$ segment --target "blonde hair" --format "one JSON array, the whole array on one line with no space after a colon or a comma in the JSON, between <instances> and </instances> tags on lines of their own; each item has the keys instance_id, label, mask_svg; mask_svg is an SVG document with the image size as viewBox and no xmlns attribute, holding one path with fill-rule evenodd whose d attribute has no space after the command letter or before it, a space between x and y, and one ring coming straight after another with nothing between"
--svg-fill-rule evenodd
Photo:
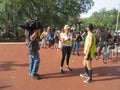
<instances>
[{"instance_id":1,"label":"blonde hair","mask_svg":"<svg viewBox=\"0 0 120 90\"><path fill-rule=\"evenodd\" d=\"M51 28L52 27L47 27L47 32L50 32Z\"/></svg>"},{"instance_id":2,"label":"blonde hair","mask_svg":"<svg viewBox=\"0 0 120 90\"><path fill-rule=\"evenodd\" d=\"M70 26L69 25L65 25L64 28L64 30L66 30L70 29Z\"/></svg>"}]
</instances>

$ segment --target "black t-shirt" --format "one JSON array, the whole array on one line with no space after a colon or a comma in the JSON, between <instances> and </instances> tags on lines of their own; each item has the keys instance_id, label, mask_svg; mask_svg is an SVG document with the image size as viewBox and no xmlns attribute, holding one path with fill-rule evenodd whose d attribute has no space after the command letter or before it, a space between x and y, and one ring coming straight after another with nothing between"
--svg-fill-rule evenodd
<instances>
[{"instance_id":1,"label":"black t-shirt","mask_svg":"<svg viewBox=\"0 0 120 90\"><path fill-rule=\"evenodd\" d=\"M108 42L109 38L111 38L112 37L110 33L106 31L102 32L100 36L103 42L107 42L106 41Z\"/></svg>"},{"instance_id":2,"label":"black t-shirt","mask_svg":"<svg viewBox=\"0 0 120 90\"><path fill-rule=\"evenodd\" d=\"M30 40L30 35L34 34L32 33L34 32L30 32L29 30L26 30L26 42L28 49L29 54L39 53L38 52L38 51L40 48L39 44L39 40L37 38L33 41Z\"/></svg>"},{"instance_id":3,"label":"black t-shirt","mask_svg":"<svg viewBox=\"0 0 120 90\"><path fill-rule=\"evenodd\" d=\"M77 41L82 41L82 37L79 35L81 34L79 34L76 40Z\"/></svg>"}]
</instances>

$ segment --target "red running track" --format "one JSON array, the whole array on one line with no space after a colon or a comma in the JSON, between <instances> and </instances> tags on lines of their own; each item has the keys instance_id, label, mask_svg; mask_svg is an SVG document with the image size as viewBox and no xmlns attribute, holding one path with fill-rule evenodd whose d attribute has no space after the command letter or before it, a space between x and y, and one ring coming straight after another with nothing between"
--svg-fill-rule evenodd
<instances>
[{"instance_id":1,"label":"red running track","mask_svg":"<svg viewBox=\"0 0 120 90\"><path fill-rule=\"evenodd\" d=\"M78 75L83 72L83 68L82 63L83 57L81 53L81 56L75 56L71 55L70 64L73 70L74 71L70 72L65 71L65 74L61 74L59 73L59 69L61 58L61 51L56 51L52 49L43 49L41 48L40 52L41 62L39 70L39 73L43 79L39 80L35 80L29 77L28 74L28 70L29 60L27 52L26 45L24 44L0 44L0 90L120 90L120 58L114 58L114 62L108 62L107 64L103 64L102 60L97 60L93 59L93 82L88 84L83 83L84 78L82 78Z\"/></svg>"}]
</instances>

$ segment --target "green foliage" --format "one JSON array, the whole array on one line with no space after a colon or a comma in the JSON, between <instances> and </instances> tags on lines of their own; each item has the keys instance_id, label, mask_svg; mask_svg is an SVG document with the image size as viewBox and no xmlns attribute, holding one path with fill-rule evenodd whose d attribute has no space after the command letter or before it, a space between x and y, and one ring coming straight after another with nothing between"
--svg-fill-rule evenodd
<instances>
[{"instance_id":1,"label":"green foliage","mask_svg":"<svg viewBox=\"0 0 120 90\"><path fill-rule=\"evenodd\" d=\"M97 28L101 27L110 29L111 30L115 30L117 17L117 12L119 12L115 9L111 9L113 10L106 11L106 9L103 9L98 12L94 12L90 18L86 18L84 19L84 23L93 23ZM118 27L120 30L120 23L119 23L119 27ZM119 22L120 22L120 16L119 18Z\"/></svg>"},{"instance_id":2,"label":"green foliage","mask_svg":"<svg viewBox=\"0 0 120 90\"><path fill-rule=\"evenodd\" d=\"M62 28L64 24L66 24L70 19L71 18L78 18L80 14L80 13L87 12L93 5L93 0L1 0L0 3L0 27L1 27L7 30L12 30L13 33L17 36L19 32L18 29L18 23L23 20L30 19L28 18L37 19L44 25L42 26L54 26L58 28Z\"/></svg>"}]
</instances>

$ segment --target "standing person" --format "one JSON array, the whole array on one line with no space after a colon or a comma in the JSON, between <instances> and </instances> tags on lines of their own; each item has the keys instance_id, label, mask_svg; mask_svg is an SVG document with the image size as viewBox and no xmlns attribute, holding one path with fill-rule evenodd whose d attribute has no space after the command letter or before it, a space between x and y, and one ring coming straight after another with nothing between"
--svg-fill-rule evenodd
<instances>
[{"instance_id":1,"label":"standing person","mask_svg":"<svg viewBox=\"0 0 120 90\"><path fill-rule=\"evenodd\" d=\"M101 52L103 48L105 45L105 43L107 43L111 37L110 33L106 30L102 30L101 34L100 35L100 43L101 43L100 47L98 51L98 56L102 55L101 54Z\"/></svg>"},{"instance_id":2,"label":"standing person","mask_svg":"<svg viewBox=\"0 0 120 90\"><path fill-rule=\"evenodd\" d=\"M29 73L30 77L31 77L38 80L38 79L42 79L41 78L39 74L37 74L39 67L40 61L39 54L38 50L40 49L39 42L37 38L38 36L38 39L40 35L40 31L41 27L39 26L38 25L35 29L29 30L31 29L26 29L25 31L26 39L26 43L29 55L30 62L29 65Z\"/></svg>"},{"instance_id":3,"label":"standing person","mask_svg":"<svg viewBox=\"0 0 120 90\"><path fill-rule=\"evenodd\" d=\"M64 34L64 29L62 29L60 33L59 42L59 49L61 49L62 45L61 39L60 39Z\"/></svg>"},{"instance_id":4,"label":"standing person","mask_svg":"<svg viewBox=\"0 0 120 90\"><path fill-rule=\"evenodd\" d=\"M71 55L71 48L72 48L72 38L70 37L69 32L70 32L70 26L69 25L66 25L64 26L64 30L65 31L64 34L61 36L61 42L62 42L62 58L61 58L61 67L60 67L60 73L64 73L64 71L63 71L63 64L64 64L65 57L66 57L66 70L71 71L72 69L69 67L69 59L70 59L70 55ZM67 56L67 57L66 57Z\"/></svg>"},{"instance_id":5,"label":"standing person","mask_svg":"<svg viewBox=\"0 0 120 90\"><path fill-rule=\"evenodd\" d=\"M106 30L102 30L102 31L99 38L100 38L99 41L99 46L97 54L97 58L98 60L101 54L101 52L103 48L106 49L107 48L107 44L108 44L110 37L111 39L111 34ZM103 59L103 61L106 65L106 60Z\"/></svg>"},{"instance_id":6,"label":"standing person","mask_svg":"<svg viewBox=\"0 0 120 90\"><path fill-rule=\"evenodd\" d=\"M59 49L59 44L60 32L57 30L54 34L54 49L58 51Z\"/></svg>"},{"instance_id":7,"label":"standing person","mask_svg":"<svg viewBox=\"0 0 120 90\"><path fill-rule=\"evenodd\" d=\"M42 34L41 33L40 39L42 39L42 40L41 44L42 48L46 48L46 34L47 36L46 28L44 28Z\"/></svg>"},{"instance_id":8,"label":"standing person","mask_svg":"<svg viewBox=\"0 0 120 90\"><path fill-rule=\"evenodd\" d=\"M51 28L52 27L48 27L47 29L47 33L46 38L48 42L48 48L50 49L52 45L53 41L52 33Z\"/></svg>"},{"instance_id":9,"label":"standing person","mask_svg":"<svg viewBox=\"0 0 120 90\"><path fill-rule=\"evenodd\" d=\"M87 33L87 35L85 41L84 48L84 52L85 56L84 57L83 64L85 72L84 74L80 74L81 77L87 77L87 80L84 80L84 83L90 83L92 80L92 59L94 56L95 51L96 47L95 43L96 45L96 40L95 36L92 32L93 28L93 26L94 25L90 24L86 27Z\"/></svg>"},{"instance_id":10,"label":"standing person","mask_svg":"<svg viewBox=\"0 0 120 90\"><path fill-rule=\"evenodd\" d=\"M81 36L80 36L78 31L75 31L75 35L73 45L72 50L72 54L73 56L76 49L76 55L79 56L80 55L79 52L79 43Z\"/></svg>"}]
</instances>

